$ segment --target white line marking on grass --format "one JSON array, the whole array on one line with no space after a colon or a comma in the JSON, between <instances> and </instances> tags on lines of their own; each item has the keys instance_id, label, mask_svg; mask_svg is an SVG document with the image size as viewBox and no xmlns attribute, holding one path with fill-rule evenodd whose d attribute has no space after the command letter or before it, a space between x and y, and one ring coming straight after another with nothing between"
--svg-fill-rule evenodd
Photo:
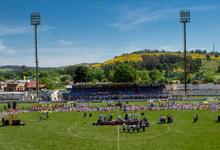
<instances>
[{"instance_id":1,"label":"white line marking on grass","mask_svg":"<svg viewBox=\"0 0 220 150\"><path fill-rule=\"evenodd\" d=\"M117 147L118 145L118 150L120 150L120 140L119 129L119 125L118 128L118 143ZM118 107L118 117L120 112L119 108Z\"/></svg>"},{"instance_id":2,"label":"white line marking on grass","mask_svg":"<svg viewBox=\"0 0 220 150\"><path fill-rule=\"evenodd\" d=\"M118 150L120 150L120 140L119 129L119 125L118 127Z\"/></svg>"}]
</instances>

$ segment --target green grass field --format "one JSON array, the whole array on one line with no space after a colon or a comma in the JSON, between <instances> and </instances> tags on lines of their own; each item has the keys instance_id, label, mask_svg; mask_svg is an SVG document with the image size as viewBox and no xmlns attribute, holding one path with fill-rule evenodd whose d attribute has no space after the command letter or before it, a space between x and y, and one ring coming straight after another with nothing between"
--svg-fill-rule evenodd
<instances>
[{"instance_id":1,"label":"green grass field","mask_svg":"<svg viewBox=\"0 0 220 150\"><path fill-rule=\"evenodd\" d=\"M82 118L83 113L75 112L60 112L58 113L54 112L50 114L49 120L37 121L39 117L39 113L25 113L20 115L19 118L27 124L25 126L9 127L0 127L0 150L12 150L14 149L19 150L60 150L118 150L118 126L96 126L90 125L97 120L97 112L93 112L93 117L89 118ZM209 150L216 150L220 149L220 123L215 122L219 113L220 112L203 111L200 110L196 111L145 111L145 114L150 122L150 127L144 132L130 134L132 133L119 133L119 140L120 150L147 150L145 149L152 150L158 149L177 150L183 149L202 150L200 149ZM170 114L174 115L174 124L165 124L161 125L157 124L159 115L163 114ZM192 117L195 113L199 113L199 122L195 124L192 121Z\"/></svg>"}]
</instances>

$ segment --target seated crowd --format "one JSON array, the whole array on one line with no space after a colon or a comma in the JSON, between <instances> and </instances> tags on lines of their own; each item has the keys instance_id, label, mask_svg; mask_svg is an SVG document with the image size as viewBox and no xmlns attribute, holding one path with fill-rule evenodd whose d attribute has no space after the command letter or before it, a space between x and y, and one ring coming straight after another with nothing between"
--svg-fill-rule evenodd
<instances>
[{"instance_id":1,"label":"seated crowd","mask_svg":"<svg viewBox=\"0 0 220 150\"><path fill-rule=\"evenodd\" d=\"M101 106L84 103L66 103L46 104L34 104L29 107L23 107L16 110L16 111L23 112L39 112L44 111L63 112L92 112L96 111L100 112L105 111L111 111L118 110L118 105L120 108L120 110L125 112L132 111L142 111L151 110L155 111L162 110L214 110L212 111L220 110L220 103L207 103L209 104L199 102L195 103L186 102L184 103L179 103L173 102L171 103L165 102L161 103L150 103L142 105L124 104L126 103L124 103L120 105L114 104L114 103L110 105L109 104L105 105L101 105Z\"/></svg>"},{"instance_id":2,"label":"seated crowd","mask_svg":"<svg viewBox=\"0 0 220 150\"><path fill-rule=\"evenodd\" d=\"M195 103L186 102L184 103L178 103L174 102L168 103L169 102L165 102L161 103L151 103L147 105L129 105L127 104L123 105L122 109L126 111L146 110L155 110L153 111L162 110L220 110L220 103L207 103L209 104L199 102Z\"/></svg>"}]
</instances>

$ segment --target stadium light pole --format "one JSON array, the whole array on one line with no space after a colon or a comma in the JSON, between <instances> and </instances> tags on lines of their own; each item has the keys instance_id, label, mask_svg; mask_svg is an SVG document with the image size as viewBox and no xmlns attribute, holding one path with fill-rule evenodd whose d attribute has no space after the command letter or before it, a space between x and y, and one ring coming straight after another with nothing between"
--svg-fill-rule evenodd
<instances>
[{"instance_id":1,"label":"stadium light pole","mask_svg":"<svg viewBox=\"0 0 220 150\"><path fill-rule=\"evenodd\" d=\"M187 96L187 63L186 52L187 54L186 45L186 24L190 22L190 11L186 10L181 10L180 13L180 22L183 23L183 30L184 36L183 34L184 38L184 42L183 40L184 48L184 86L185 96Z\"/></svg>"},{"instance_id":2,"label":"stadium light pole","mask_svg":"<svg viewBox=\"0 0 220 150\"><path fill-rule=\"evenodd\" d=\"M39 75L38 77L39 73L38 62L39 64L38 59L38 26L41 24L40 19L40 13L36 12L33 12L31 15L31 25L35 26L34 27L35 33L35 53L36 69L36 83L37 97L38 100L39 96Z\"/></svg>"}]
</instances>

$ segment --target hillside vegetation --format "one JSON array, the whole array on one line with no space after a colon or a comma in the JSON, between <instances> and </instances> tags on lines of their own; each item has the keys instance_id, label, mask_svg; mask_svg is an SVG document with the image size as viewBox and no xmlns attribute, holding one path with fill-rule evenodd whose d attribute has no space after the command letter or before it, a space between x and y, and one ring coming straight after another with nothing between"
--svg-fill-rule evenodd
<instances>
[{"instance_id":1,"label":"hillside vegetation","mask_svg":"<svg viewBox=\"0 0 220 150\"><path fill-rule=\"evenodd\" d=\"M142 51L136 51L132 53L128 54L124 54L113 58L102 63L84 64L71 65L69 66L54 68L40 68L39 78L41 83L45 84L48 89L57 89L64 88L66 84L73 83L96 83L100 82L131 83L144 83L148 84L159 83L184 83L184 61L182 52L171 52L155 50L144 50ZM195 50L187 53L187 71L188 75L187 80L188 83L214 83L212 82L220 83L220 57L219 53L208 53L203 50ZM25 78L28 79L35 79L35 67L17 66L2 66L0 69L0 81L6 81L4 80L14 79L16 80Z\"/></svg>"},{"instance_id":2,"label":"hillside vegetation","mask_svg":"<svg viewBox=\"0 0 220 150\"><path fill-rule=\"evenodd\" d=\"M143 61L143 56L152 56L169 55L174 55L183 56L183 53L175 52L163 52L153 53L149 53L145 52L147 53L138 53L124 54L120 56L118 56L104 62L103 65L109 65L117 63L125 62L127 61L134 62ZM191 57L193 59L206 59L206 54L190 53L186 54ZM210 58L211 60L220 61L220 57L216 57L215 55L210 55ZM95 65L99 66L96 64L95 64Z\"/></svg>"}]
</instances>

